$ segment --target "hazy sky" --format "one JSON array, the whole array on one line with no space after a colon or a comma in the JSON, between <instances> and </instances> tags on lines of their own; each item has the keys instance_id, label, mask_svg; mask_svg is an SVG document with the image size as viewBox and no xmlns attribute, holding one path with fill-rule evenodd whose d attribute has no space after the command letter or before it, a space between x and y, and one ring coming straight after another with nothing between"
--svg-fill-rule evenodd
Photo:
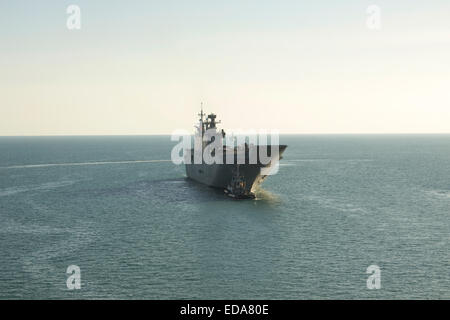
<instances>
[{"instance_id":1,"label":"hazy sky","mask_svg":"<svg viewBox=\"0 0 450 320\"><path fill-rule=\"evenodd\" d=\"M0 135L113 134L153 134L170 133L176 129L192 129L201 100L205 105L205 109L217 113L225 128L278 129L285 133L450 133L450 0L413 1L409 0L369 1L278 1L272 0L144 1L58 0L48 1L0 0ZM66 7L76 3L81 9L81 30L68 30ZM368 5L377 4L381 10L381 30L371 30L366 25Z\"/></svg>"}]
</instances>

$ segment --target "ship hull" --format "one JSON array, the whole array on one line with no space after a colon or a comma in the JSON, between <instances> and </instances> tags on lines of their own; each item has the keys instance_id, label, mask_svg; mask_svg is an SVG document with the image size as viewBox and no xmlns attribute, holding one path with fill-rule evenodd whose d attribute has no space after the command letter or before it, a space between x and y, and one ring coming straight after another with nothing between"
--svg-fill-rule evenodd
<instances>
[{"instance_id":1,"label":"ship hull","mask_svg":"<svg viewBox=\"0 0 450 320\"><path fill-rule=\"evenodd\" d=\"M186 171L187 177L191 179L211 187L217 188L226 189L230 183L237 164L207 164L203 163L201 164L186 164ZM278 154L276 158L272 158L270 163L266 165L262 164L259 160L254 164L249 164L247 163L239 165L239 174L242 175L245 181L245 185L246 192L250 193L258 185L265 179L266 175L261 173L261 169L273 165L279 161L286 147L285 145L280 145ZM248 159L248 152L245 158Z\"/></svg>"}]
</instances>

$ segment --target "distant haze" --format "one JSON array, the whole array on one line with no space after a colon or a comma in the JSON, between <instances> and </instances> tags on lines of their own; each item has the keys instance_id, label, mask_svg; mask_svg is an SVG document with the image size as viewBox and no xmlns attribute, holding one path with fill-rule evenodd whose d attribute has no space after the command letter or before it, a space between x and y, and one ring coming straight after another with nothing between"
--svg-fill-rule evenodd
<instances>
[{"instance_id":1,"label":"distant haze","mask_svg":"<svg viewBox=\"0 0 450 320\"><path fill-rule=\"evenodd\" d=\"M236 1L112 1L62 0L34 1L15 0L0 2L0 135L76 135L169 134L176 129L192 130L202 101L207 112L215 112L226 129L278 129L283 133L450 133L450 1L307 1ZM66 9L72 3L81 8L81 30L68 30ZM367 7L375 3L381 10L381 30L372 30L367 27Z\"/></svg>"}]
</instances>

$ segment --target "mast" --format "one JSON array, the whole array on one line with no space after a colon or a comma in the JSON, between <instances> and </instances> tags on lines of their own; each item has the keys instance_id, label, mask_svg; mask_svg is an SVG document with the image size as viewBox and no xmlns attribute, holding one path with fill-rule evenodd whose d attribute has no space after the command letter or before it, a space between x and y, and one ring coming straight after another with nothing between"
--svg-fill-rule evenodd
<instances>
[{"instance_id":1,"label":"mast","mask_svg":"<svg viewBox=\"0 0 450 320\"><path fill-rule=\"evenodd\" d=\"M198 115L200 116L200 130L201 136L203 139L204 131L204 126L203 119L204 115L203 110L203 102L201 102L201 111Z\"/></svg>"}]
</instances>

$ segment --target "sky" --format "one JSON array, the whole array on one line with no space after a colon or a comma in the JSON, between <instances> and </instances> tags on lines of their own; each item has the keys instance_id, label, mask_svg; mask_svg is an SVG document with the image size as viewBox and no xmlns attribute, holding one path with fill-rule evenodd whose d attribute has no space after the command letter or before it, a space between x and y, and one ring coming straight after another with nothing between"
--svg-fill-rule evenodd
<instances>
[{"instance_id":1,"label":"sky","mask_svg":"<svg viewBox=\"0 0 450 320\"><path fill-rule=\"evenodd\" d=\"M206 112L216 112L225 129L276 129L283 133L450 133L450 0L345 1L325 0L310 1L240 0L177 1L49 0L0 0L0 135L106 135L169 134L178 129L193 130L202 101ZM78 5L81 11L81 29L72 31L67 28L67 6ZM371 15L366 9L375 4L380 10L380 29L370 29L366 22Z\"/></svg>"}]
</instances>

